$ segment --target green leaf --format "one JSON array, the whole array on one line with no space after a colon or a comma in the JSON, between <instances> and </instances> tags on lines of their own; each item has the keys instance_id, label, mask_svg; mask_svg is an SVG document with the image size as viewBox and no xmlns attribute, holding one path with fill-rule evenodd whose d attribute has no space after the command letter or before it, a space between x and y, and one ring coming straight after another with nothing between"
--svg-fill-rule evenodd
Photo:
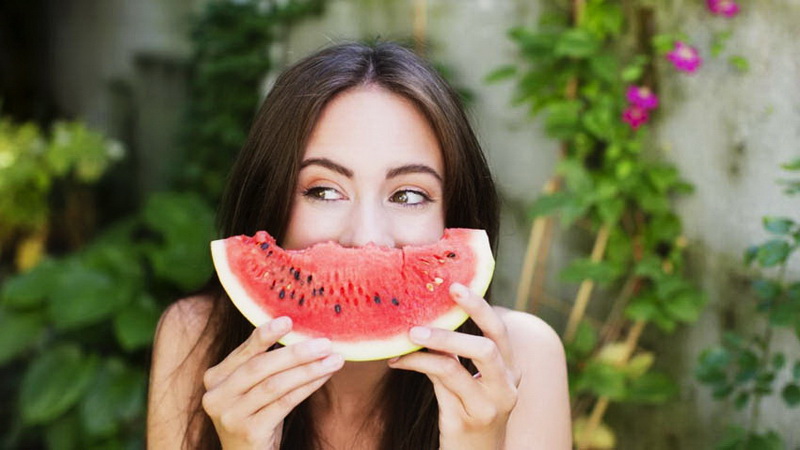
<instances>
[{"instance_id":1,"label":"green leaf","mask_svg":"<svg viewBox=\"0 0 800 450\"><path fill-rule=\"evenodd\" d=\"M782 289L781 285L775 281L763 279L753 280L752 286L753 290L760 299L765 300L773 300L777 298L781 293Z\"/></svg>"},{"instance_id":2,"label":"green leaf","mask_svg":"<svg viewBox=\"0 0 800 450\"><path fill-rule=\"evenodd\" d=\"M112 359L106 361L99 370L96 377L80 405L79 411L83 427L92 437L106 437L115 434L121 425L134 418L143 416L146 392L147 378L142 369L134 369L126 367L120 360Z\"/></svg>"},{"instance_id":3,"label":"green leaf","mask_svg":"<svg viewBox=\"0 0 800 450\"><path fill-rule=\"evenodd\" d=\"M0 367L4 364L18 356L37 342L45 329L44 320L41 314L37 312L31 313L20 313L0 310Z\"/></svg>"},{"instance_id":4,"label":"green leaf","mask_svg":"<svg viewBox=\"0 0 800 450\"><path fill-rule=\"evenodd\" d=\"M771 233L779 235L785 235L791 233L795 226L795 222L791 219L786 217L763 217L763 225L765 229Z\"/></svg>"},{"instance_id":5,"label":"green leaf","mask_svg":"<svg viewBox=\"0 0 800 450\"><path fill-rule=\"evenodd\" d=\"M651 321L660 314L660 312L657 306L656 300L650 297L644 297L640 296L633 299L630 304L626 308L625 313L626 317L636 321Z\"/></svg>"},{"instance_id":6,"label":"green leaf","mask_svg":"<svg viewBox=\"0 0 800 450\"><path fill-rule=\"evenodd\" d=\"M590 33L585 30L579 29L570 29L561 35L554 49L554 55L561 56L579 58L586 58L596 53L600 49L600 44Z\"/></svg>"},{"instance_id":7,"label":"green leaf","mask_svg":"<svg viewBox=\"0 0 800 450\"><path fill-rule=\"evenodd\" d=\"M591 58L589 62L590 64L590 68L595 76L600 79L607 82L614 82L616 79L619 72L619 66L616 57L610 54L600 54Z\"/></svg>"},{"instance_id":8,"label":"green leaf","mask_svg":"<svg viewBox=\"0 0 800 450\"><path fill-rule=\"evenodd\" d=\"M749 63L748 59L742 56L738 55L733 55L728 58L728 62L741 73L745 73L749 71Z\"/></svg>"},{"instance_id":9,"label":"green leaf","mask_svg":"<svg viewBox=\"0 0 800 450\"><path fill-rule=\"evenodd\" d=\"M717 384L722 383L727 384L727 375L726 370L732 359L730 352L726 349L721 347L714 347L704 350L701 354L699 358L698 364L695 370L695 377L700 381L706 384Z\"/></svg>"},{"instance_id":10,"label":"green leaf","mask_svg":"<svg viewBox=\"0 0 800 450\"><path fill-rule=\"evenodd\" d=\"M601 284L607 284L612 282L618 278L622 272L621 268L617 265L608 261L594 262L588 259L582 258L572 260L572 263L561 272L561 278L566 281L581 282L588 279Z\"/></svg>"},{"instance_id":11,"label":"green leaf","mask_svg":"<svg viewBox=\"0 0 800 450\"><path fill-rule=\"evenodd\" d=\"M785 368L786 360L785 355L782 353L777 353L773 356L772 361L772 367L776 370L781 370L784 366Z\"/></svg>"},{"instance_id":12,"label":"green leaf","mask_svg":"<svg viewBox=\"0 0 800 450\"><path fill-rule=\"evenodd\" d=\"M783 240L775 239L767 242L759 247L757 255L757 259L760 265L765 268L774 266L785 262L791 250L790 244Z\"/></svg>"},{"instance_id":13,"label":"green leaf","mask_svg":"<svg viewBox=\"0 0 800 450\"><path fill-rule=\"evenodd\" d=\"M551 104L548 108L548 112L545 121L545 130L551 137L559 139L567 139L572 137L578 130L580 114L582 107L581 102L573 100L571 101L563 101Z\"/></svg>"},{"instance_id":14,"label":"green leaf","mask_svg":"<svg viewBox=\"0 0 800 450\"><path fill-rule=\"evenodd\" d=\"M658 373L647 373L630 382L626 398L630 401L641 403L663 403L675 397L678 392L678 387L666 374Z\"/></svg>"},{"instance_id":15,"label":"green leaf","mask_svg":"<svg viewBox=\"0 0 800 450\"><path fill-rule=\"evenodd\" d=\"M80 442L80 422L77 413L71 412L48 424L45 430L45 440L48 450L76 450L81 449Z\"/></svg>"},{"instance_id":16,"label":"green leaf","mask_svg":"<svg viewBox=\"0 0 800 450\"><path fill-rule=\"evenodd\" d=\"M800 386L797 384L787 384L784 388L781 393L783 399L788 406L793 408L800 405Z\"/></svg>"},{"instance_id":17,"label":"green leaf","mask_svg":"<svg viewBox=\"0 0 800 450\"><path fill-rule=\"evenodd\" d=\"M618 222L625 210L625 201L621 198L617 197L606 201L603 201L597 204L598 213L603 223L608 224L614 224Z\"/></svg>"},{"instance_id":18,"label":"green leaf","mask_svg":"<svg viewBox=\"0 0 800 450\"><path fill-rule=\"evenodd\" d=\"M57 280L57 287L51 296L49 308L50 319L59 329L72 329L82 327L102 320L110 316L131 300L133 294L129 287L119 283L106 273L84 266L81 262L76 260L66 266Z\"/></svg>"},{"instance_id":19,"label":"green leaf","mask_svg":"<svg viewBox=\"0 0 800 450\"><path fill-rule=\"evenodd\" d=\"M745 251L743 259L746 266L751 266L752 262L756 260L757 256L758 256L759 246L749 246Z\"/></svg>"},{"instance_id":20,"label":"green leaf","mask_svg":"<svg viewBox=\"0 0 800 450\"><path fill-rule=\"evenodd\" d=\"M798 158L790 162L782 164L781 168L788 171L800 171L800 158Z\"/></svg>"},{"instance_id":21,"label":"green leaf","mask_svg":"<svg viewBox=\"0 0 800 450\"><path fill-rule=\"evenodd\" d=\"M518 70L515 65L504 65L506 66L499 67L488 74L483 80L487 83L493 83L511 78L517 75Z\"/></svg>"},{"instance_id":22,"label":"green leaf","mask_svg":"<svg viewBox=\"0 0 800 450\"><path fill-rule=\"evenodd\" d=\"M692 322L697 320L702 310L703 304L702 297L697 293L691 291L687 291L675 297L671 300L667 300L664 304L665 310L669 313L671 317L678 321L685 322Z\"/></svg>"},{"instance_id":23,"label":"green leaf","mask_svg":"<svg viewBox=\"0 0 800 450\"><path fill-rule=\"evenodd\" d=\"M548 216L557 212L570 201L570 194L563 192L557 192L547 195L543 195L536 199L530 210L530 215L533 217Z\"/></svg>"},{"instance_id":24,"label":"green leaf","mask_svg":"<svg viewBox=\"0 0 800 450\"><path fill-rule=\"evenodd\" d=\"M624 398L626 393L626 375L622 369L606 364L591 361L587 365L579 381L578 390L591 392L599 396L606 396L613 400L618 400Z\"/></svg>"},{"instance_id":25,"label":"green leaf","mask_svg":"<svg viewBox=\"0 0 800 450\"><path fill-rule=\"evenodd\" d=\"M29 271L25 273L13 276L4 281L0 295L2 298L2 304L10 308L17 309L27 309L39 307L53 289L53 285L52 281L60 269L59 264L51 259L45 259Z\"/></svg>"},{"instance_id":26,"label":"green leaf","mask_svg":"<svg viewBox=\"0 0 800 450\"><path fill-rule=\"evenodd\" d=\"M794 365L792 371L792 376L795 381L800 381L800 361L796 361Z\"/></svg>"},{"instance_id":27,"label":"green leaf","mask_svg":"<svg viewBox=\"0 0 800 450\"><path fill-rule=\"evenodd\" d=\"M575 336L570 345L571 350L572 350L579 355L587 355L593 351L597 344L598 339L596 330L589 323L582 321L578 326Z\"/></svg>"},{"instance_id":28,"label":"green leaf","mask_svg":"<svg viewBox=\"0 0 800 450\"><path fill-rule=\"evenodd\" d=\"M722 436L722 440L714 447L718 450L741 450L742 444L747 440L747 430L741 427L733 425L735 426L728 426Z\"/></svg>"},{"instance_id":29,"label":"green leaf","mask_svg":"<svg viewBox=\"0 0 800 450\"><path fill-rule=\"evenodd\" d=\"M746 407L750 399L750 394L747 392L741 392L734 398L734 405L737 410L741 410Z\"/></svg>"},{"instance_id":30,"label":"green leaf","mask_svg":"<svg viewBox=\"0 0 800 450\"><path fill-rule=\"evenodd\" d=\"M785 450L785 447L780 436L775 431L769 431L763 434L750 434L744 446L744 450Z\"/></svg>"},{"instance_id":31,"label":"green leaf","mask_svg":"<svg viewBox=\"0 0 800 450\"><path fill-rule=\"evenodd\" d=\"M160 313L153 299L145 294L145 297L138 299L122 309L114 318L114 330L118 341L123 348L129 351L132 351L151 344L157 324L159 319Z\"/></svg>"},{"instance_id":32,"label":"green leaf","mask_svg":"<svg viewBox=\"0 0 800 450\"><path fill-rule=\"evenodd\" d=\"M97 362L95 358L85 356L78 347L70 345L62 345L50 349L46 352L39 355L27 369L23 377L20 393L20 400L22 417L25 423L33 425L49 422L62 414L76 403L86 390L94 375Z\"/></svg>"}]
</instances>

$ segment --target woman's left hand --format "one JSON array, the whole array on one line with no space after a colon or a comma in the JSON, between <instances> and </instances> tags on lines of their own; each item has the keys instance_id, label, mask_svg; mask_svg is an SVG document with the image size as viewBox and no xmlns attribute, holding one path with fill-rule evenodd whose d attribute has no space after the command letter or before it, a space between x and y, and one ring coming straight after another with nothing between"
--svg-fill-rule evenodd
<instances>
[{"instance_id":1,"label":"woman's left hand","mask_svg":"<svg viewBox=\"0 0 800 450\"><path fill-rule=\"evenodd\" d=\"M470 449L493 450L503 448L508 419L517 401L517 393L521 375L515 363L509 336L503 321L486 301L460 284L452 284L450 293L456 303L464 309L483 332L485 336L477 336L440 329L416 327L411 330L410 337L412 341L429 349L429 352L417 352L390 360L389 366L396 369L411 370L426 374L432 382L439 406L440 450L466 450ZM479 371L474 377L460 364L458 357L470 358Z\"/></svg>"}]
</instances>

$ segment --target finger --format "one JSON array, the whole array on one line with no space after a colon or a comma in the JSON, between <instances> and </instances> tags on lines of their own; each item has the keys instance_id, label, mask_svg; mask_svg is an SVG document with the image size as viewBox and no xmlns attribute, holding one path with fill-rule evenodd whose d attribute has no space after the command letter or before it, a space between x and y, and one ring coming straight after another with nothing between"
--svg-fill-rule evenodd
<instances>
[{"instance_id":1,"label":"finger","mask_svg":"<svg viewBox=\"0 0 800 450\"><path fill-rule=\"evenodd\" d=\"M237 368L255 355L262 353L277 342L277 340L290 331L292 327L292 320L288 317L279 317L263 325L256 328L251 334L248 339L227 356L221 363L207 370L204 376L204 385L207 390L212 389L224 380Z\"/></svg>"},{"instance_id":2,"label":"finger","mask_svg":"<svg viewBox=\"0 0 800 450\"><path fill-rule=\"evenodd\" d=\"M250 417L250 421L260 430L273 428L290 413L289 412L325 384L334 373L328 373L328 374L288 392L284 395L269 405L264 407Z\"/></svg>"},{"instance_id":3,"label":"finger","mask_svg":"<svg viewBox=\"0 0 800 450\"><path fill-rule=\"evenodd\" d=\"M288 369L306 364L324 357L330 354L332 346L331 341L325 338L318 338L268 352L261 352L239 366L222 382L215 387L213 396L222 399L233 399L247 392L262 381Z\"/></svg>"},{"instance_id":4,"label":"finger","mask_svg":"<svg viewBox=\"0 0 800 450\"><path fill-rule=\"evenodd\" d=\"M453 283L450 287L450 292L451 296L458 305L462 307L482 331L484 335L495 342L506 364L512 364L513 360L513 351L505 324L488 302L480 296L476 294L463 285L458 283Z\"/></svg>"},{"instance_id":5,"label":"finger","mask_svg":"<svg viewBox=\"0 0 800 450\"><path fill-rule=\"evenodd\" d=\"M328 377L343 366L344 360L340 354L333 354L324 358L285 370L265 379L253 387L237 401L237 409L241 410L245 416L249 416L277 401L297 389L322 378Z\"/></svg>"},{"instance_id":6,"label":"finger","mask_svg":"<svg viewBox=\"0 0 800 450\"><path fill-rule=\"evenodd\" d=\"M447 356L422 352L416 352L400 358L394 361L390 360L390 367L398 369L411 370L426 374L432 381L436 380L445 388L458 398L464 411L471 416L479 415L481 408L485 407L488 403L487 395L478 383L460 363Z\"/></svg>"},{"instance_id":7,"label":"finger","mask_svg":"<svg viewBox=\"0 0 800 450\"><path fill-rule=\"evenodd\" d=\"M482 375L483 379L490 383L509 382L507 366L495 342L487 337L472 335L440 329L424 327L415 327L410 330L409 337L413 342L424 346L431 350L448 354L452 354L471 359Z\"/></svg>"}]
</instances>

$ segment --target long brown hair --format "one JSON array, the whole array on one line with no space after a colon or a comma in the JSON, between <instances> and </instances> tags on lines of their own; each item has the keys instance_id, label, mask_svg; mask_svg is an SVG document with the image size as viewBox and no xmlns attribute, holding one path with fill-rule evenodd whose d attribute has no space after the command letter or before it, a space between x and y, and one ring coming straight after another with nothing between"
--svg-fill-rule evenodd
<instances>
[{"instance_id":1,"label":"long brown hair","mask_svg":"<svg viewBox=\"0 0 800 450\"><path fill-rule=\"evenodd\" d=\"M442 148L445 172L444 199L446 227L485 228L495 249L499 224L499 210L497 194L487 163L457 94L429 64L411 51L396 43L377 42L372 44L348 43L328 47L294 64L279 76L256 116L247 139L232 169L218 215L218 227L222 236L253 234L258 230L266 230L281 242L285 234L301 159L310 134L325 105L336 95L356 86L375 85L411 100L431 123ZM424 374L391 369L376 396L376 407L382 418L381 450L414 450L438 448L438 407L431 383ZM214 299L211 313L205 331L211 338L205 355L206 367L216 365L247 338L254 327L233 307L215 276L206 287L206 294ZM307 400L292 411L284 421L281 449L319 449L322 439L315 430ZM184 443L187 448L220 449L220 444L212 423L201 407L202 385L198 381L198 390L191 407L191 418ZM481 333L471 320L458 330L473 334ZM470 360L463 363L470 371L476 370Z\"/></svg>"}]
</instances>

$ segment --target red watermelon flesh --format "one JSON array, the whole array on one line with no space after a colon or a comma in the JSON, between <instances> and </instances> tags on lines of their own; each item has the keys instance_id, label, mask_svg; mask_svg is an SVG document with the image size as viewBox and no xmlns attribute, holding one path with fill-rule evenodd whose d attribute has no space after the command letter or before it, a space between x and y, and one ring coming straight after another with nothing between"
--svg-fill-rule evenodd
<instances>
[{"instance_id":1,"label":"red watermelon flesh","mask_svg":"<svg viewBox=\"0 0 800 450\"><path fill-rule=\"evenodd\" d=\"M289 316L294 322L293 331L279 341L285 345L317 337L328 337L333 343L334 351L340 353L348 360L365 360L384 359L414 351L420 347L407 340L408 330L417 324L454 330L466 320L466 314L449 296L449 286L455 282L462 283L480 295L484 294L491 280L494 262L486 233L482 230L448 229L436 244L398 248L380 247L373 245L358 248L344 247L332 242L321 243L302 250L283 250L267 232L259 231L253 237L237 236L211 242L212 256L221 282L233 302L248 320L258 326L276 317Z\"/></svg>"}]
</instances>

